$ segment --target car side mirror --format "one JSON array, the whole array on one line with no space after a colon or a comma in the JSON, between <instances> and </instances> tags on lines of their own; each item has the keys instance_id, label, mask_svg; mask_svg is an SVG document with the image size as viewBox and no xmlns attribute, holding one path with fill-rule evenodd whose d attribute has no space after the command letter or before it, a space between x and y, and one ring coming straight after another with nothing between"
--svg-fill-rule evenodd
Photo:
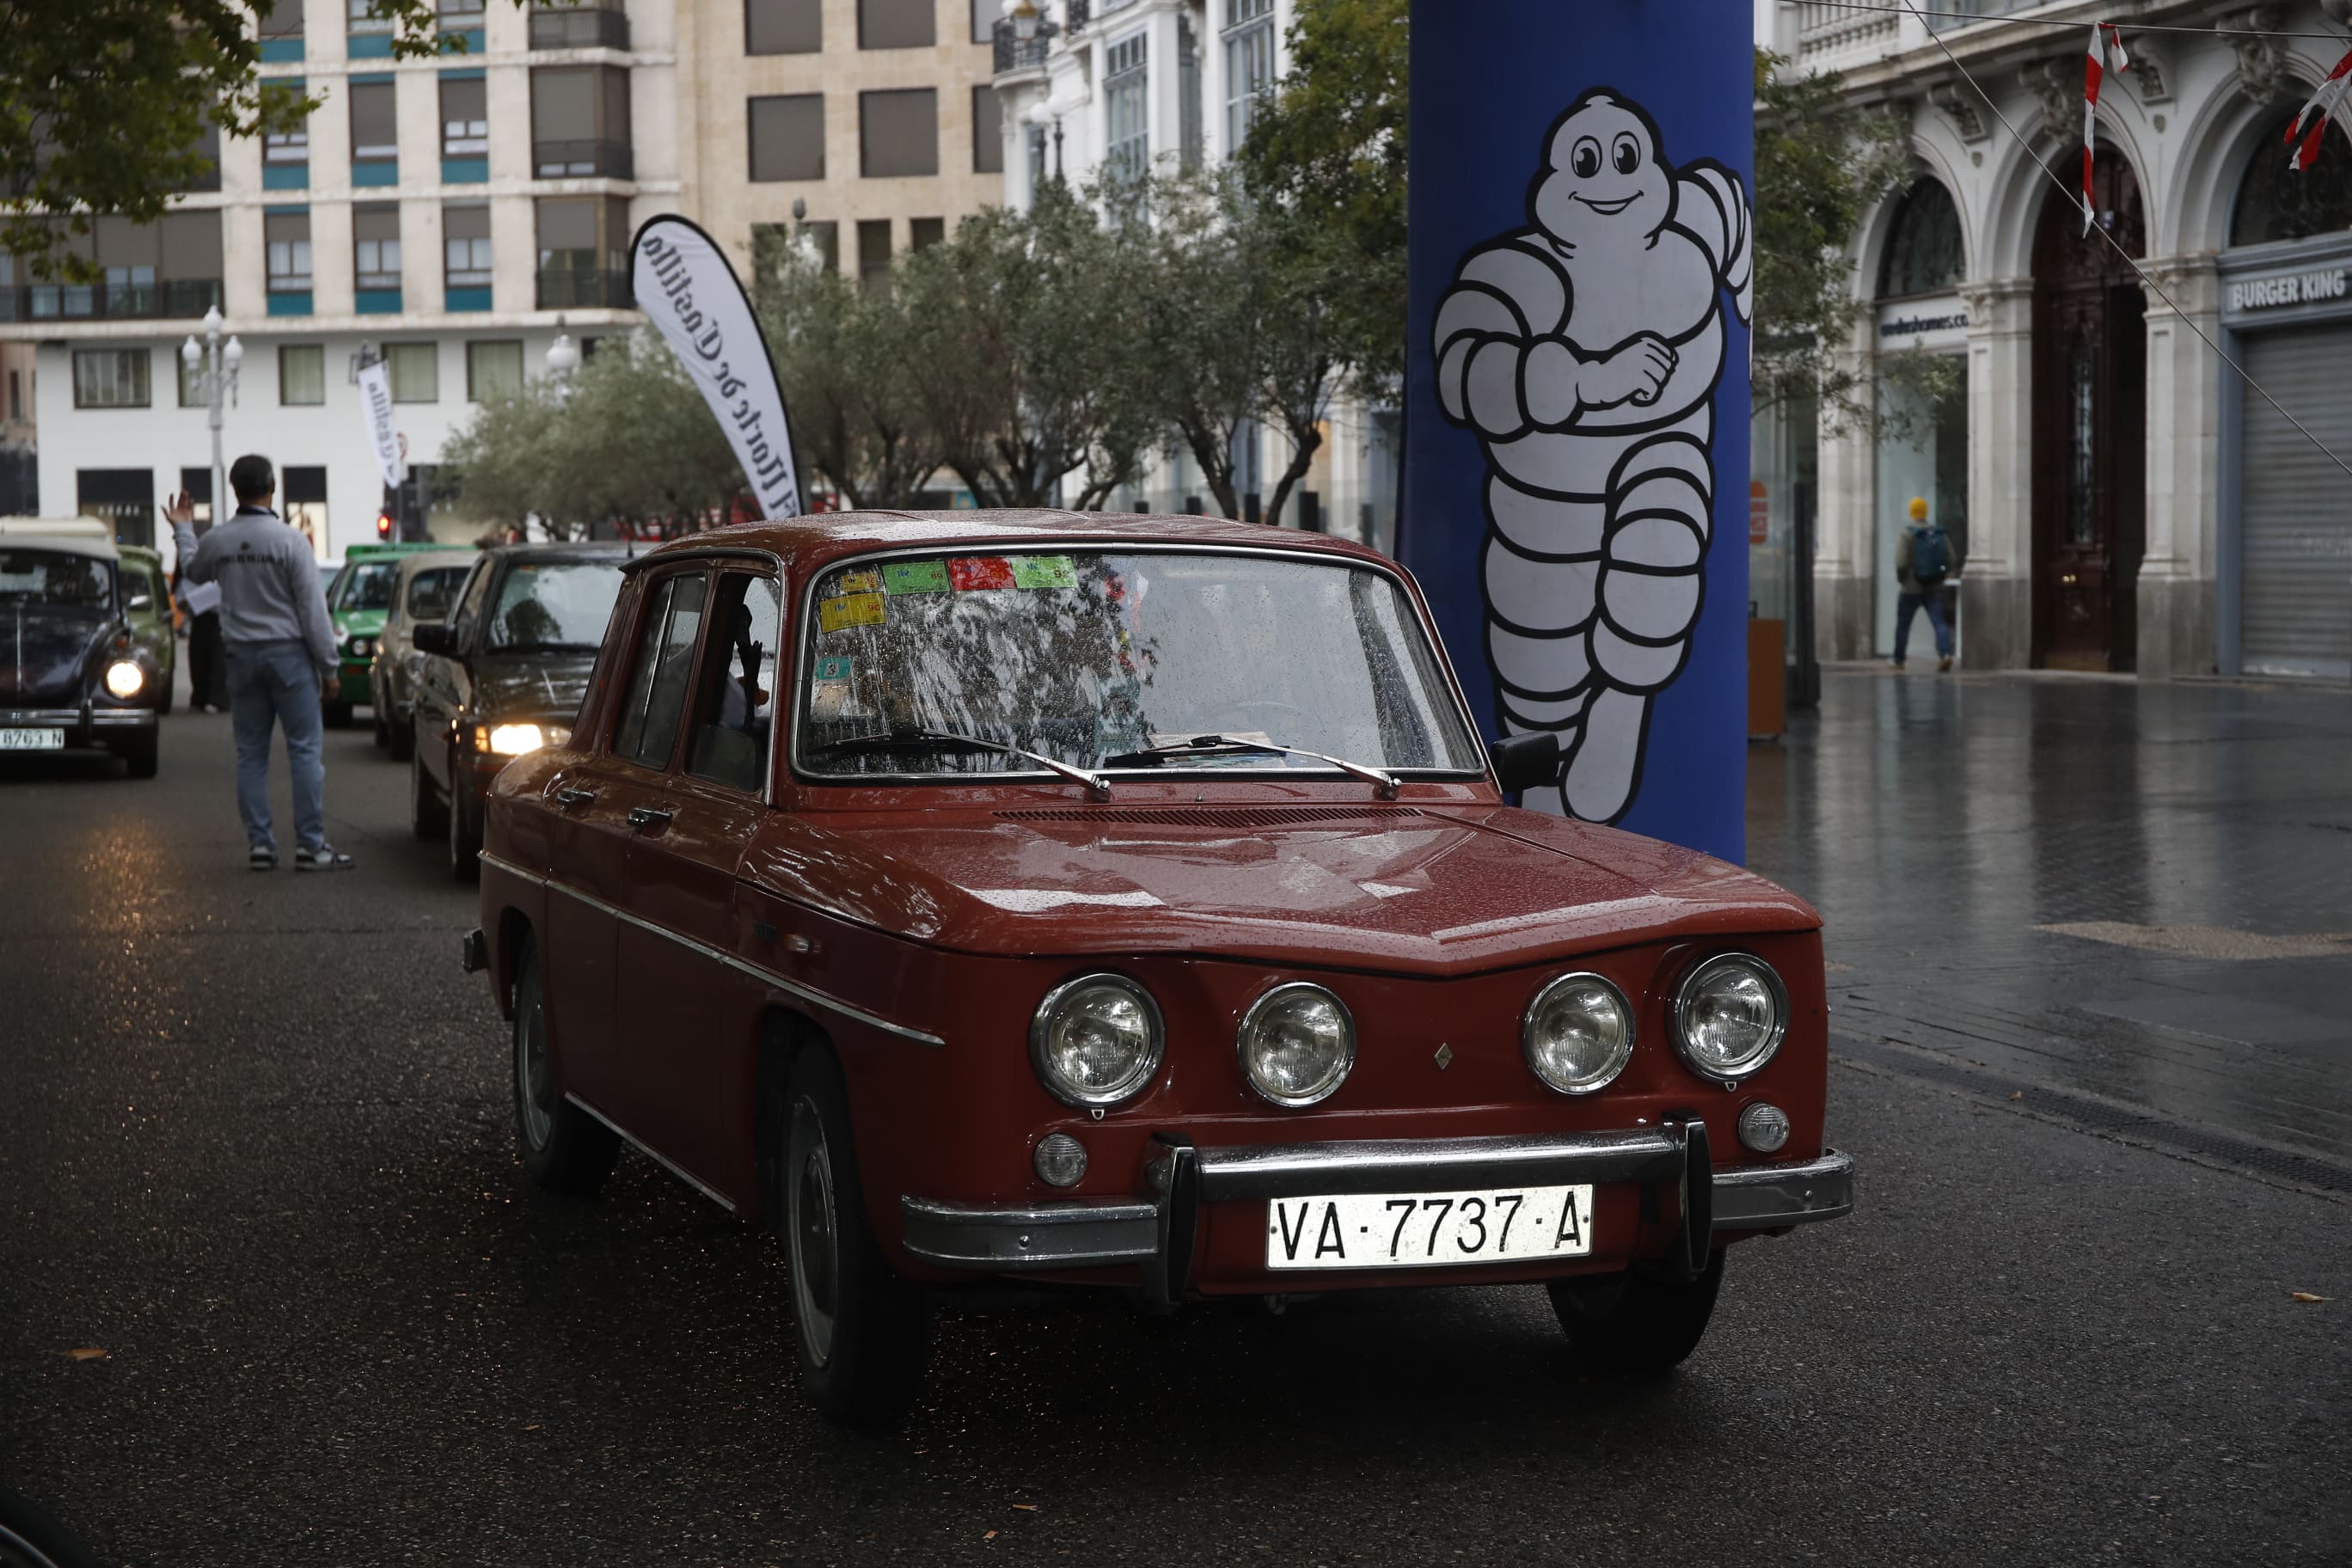
<instances>
[{"instance_id":1,"label":"car side mirror","mask_svg":"<svg viewBox=\"0 0 2352 1568\"><path fill-rule=\"evenodd\" d=\"M1508 737L1489 745L1489 757L1502 791L1514 794L1557 781L1560 761L1559 736L1552 731L1538 731Z\"/></svg>"},{"instance_id":2,"label":"car side mirror","mask_svg":"<svg viewBox=\"0 0 2352 1568\"><path fill-rule=\"evenodd\" d=\"M126 613L138 614L152 611L154 602L151 593L138 592L131 595L126 598L124 606Z\"/></svg>"},{"instance_id":3,"label":"car side mirror","mask_svg":"<svg viewBox=\"0 0 2352 1568\"><path fill-rule=\"evenodd\" d=\"M457 651L455 635L446 623L421 622L415 626L412 637L413 646L419 651L432 655L453 656Z\"/></svg>"}]
</instances>

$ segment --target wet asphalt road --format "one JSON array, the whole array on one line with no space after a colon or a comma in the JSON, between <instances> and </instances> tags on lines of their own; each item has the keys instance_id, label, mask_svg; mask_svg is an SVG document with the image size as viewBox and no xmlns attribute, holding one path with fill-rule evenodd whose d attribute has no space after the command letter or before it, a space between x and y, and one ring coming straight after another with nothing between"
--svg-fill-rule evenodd
<instances>
[{"instance_id":1,"label":"wet asphalt road","mask_svg":"<svg viewBox=\"0 0 2352 1568\"><path fill-rule=\"evenodd\" d=\"M1672 1384L1631 1389L1582 1377L1533 1289L1324 1299L1277 1317L1234 1305L1168 1329L1097 1299L945 1312L929 1396L903 1432L877 1439L828 1430L797 1399L777 1252L632 1153L593 1205L527 1197L514 1182L501 1033L486 994L455 963L471 901L404 828L404 777L356 730L330 736L330 832L362 863L350 877L249 876L230 800L227 720L175 715L155 783L50 761L0 766L0 1478L75 1520L110 1563L727 1563L968 1562L2052 1562L2352 1563L2352 1202L2095 1135L2036 1101L2090 1075L2058 1027L1975 1085L1906 1071L1912 1058L1990 1059L1942 1034L1861 1027L1866 1001L1956 985L1899 941L1900 900L1868 907L1855 816L1923 787L1882 728L1885 681L1833 676L1824 713L1759 765L1755 858L1822 900L1855 1005L1841 1023L1879 1044L1832 1069L1832 1130L1863 1163L1863 1205L1852 1220L1737 1249L1711 1336ZM2016 682L1920 694L1908 734L1966 733L1969 700L2132 747L2107 688ZM2260 1131L2189 1075L2129 1088L2153 1111ZM1978 992L2109 978L2095 943L2073 959L2005 962ZM2341 1097L2352 1072L2323 1042L2294 1059ZM2074 921L2092 915L2027 887L2021 915ZM1808 829L1794 804L1835 787L1850 797ZM1983 901L1969 931L2007 942L2006 916ZM2269 929L2215 899L2207 923ZM2110 1017L2085 1049L2125 1051ZM2347 776L2319 722L2316 763Z\"/></svg>"}]
</instances>

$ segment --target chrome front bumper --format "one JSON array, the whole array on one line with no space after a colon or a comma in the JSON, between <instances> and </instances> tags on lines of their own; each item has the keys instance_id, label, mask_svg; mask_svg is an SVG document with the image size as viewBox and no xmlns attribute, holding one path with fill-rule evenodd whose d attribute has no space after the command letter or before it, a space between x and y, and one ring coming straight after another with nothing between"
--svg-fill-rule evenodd
<instances>
[{"instance_id":1,"label":"chrome front bumper","mask_svg":"<svg viewBox=\"0 0 2352 1568\"><path fill-rule=\"evenodd\" d=\"M52 728L68 731L68 745L100 745L100 732L118 733L125 730L155 727L159 719L153 708L100 708L92 705L73 708L0 709L0 728Z\"/></svg>"},{"instance_id":2,"label":"chrome front bumper","mask_svg":"<svg viewBox=\"0 0 2352 1568\"><path fill-rule=\"evenodd\" d=\"M1383 1192L1447 1192L1475 1188L1622 1183L1672 1184L1679 1187L1680 1212L1689 1216L1679 1261L1699 1268L1717 1237L1841 1217L1853 1206L1853 1162L1833 1149L1811 1161L1715 1169L1703 1123L1670 1124L1657 1129L1622 1133L1432 1141L1364 1142L1207 1150L1163 1135L1148 1168L1151 1195L1129 1200L1049 1202L1012 1208L982 1208L902 1196L905 1247L915 1258L936 1266L988 1272L1064 1269L1141 1262L1149 1293L1165 1301L1182 1295L1200 1204Z\"/></svg>"}]
</instances>

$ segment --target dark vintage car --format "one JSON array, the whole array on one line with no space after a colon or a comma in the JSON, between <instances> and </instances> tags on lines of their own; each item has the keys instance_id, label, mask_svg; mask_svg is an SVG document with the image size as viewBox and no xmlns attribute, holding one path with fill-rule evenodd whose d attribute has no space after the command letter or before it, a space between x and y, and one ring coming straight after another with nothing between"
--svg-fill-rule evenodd
<instances>
[{"instance_id":1,"label":"dark vintage car","mask_svg":"<svg viewBox=\"0 0 2352 1568\"><path fill-rule=\"evenodd\" d=\"M1709 1321L1729 1244L1849 1211L1853 1165L1823 1143L1826 1019L1818 915L1801 900L1728 864L1646 838L1512 808L1504 793L1558 774L1551 736L1482 745L1413 583L1383 557L1321 536L1193 519L967 512L845 515L721 530L635 560L574 730L499 773L488 797L478 928L465 943L508 1017L523 1170L548 1188L593 1189L626 1138L714 1201L784 1238L804 1389L832 1416L887 1416L916 1389L932 1290L992 1277L1126 1289L1164 1310L1194 1298L1432 1285L1542 1281L1574 1346L1598 1364L1654 1373L1684 1359Z\"/></svg>"},{"instance_id":2,"label":"dark vintage car","mask_svg":"<svg viewBox=\"0 0 2352 1568\"><path fill-rule=\"evenodd\" d=\"M517 757L567 740L622 581L625 546L581 543L504 546L481 552L440 623L418 622L410 632L418 658L410 700L412 826L418 837L446 839L454 875L471 879L481 843L483 795L498 772Z\"/></svg>"},{"instance_id":3,"label":"dark vintage car","mask_svg":"<svg viewBox=\"0 0 2352 1568\"><path fill-rule=\"evenodd\" d=\"M0 519L0 751L102 749L122 758L132 778L152 778L158 771L158 713L169 675L136 637L131 616L153 608L153 585L146 577L126 574L109 529L91 520Z\"/></svg>"},{"instance_id":4,"label":"dark vintage car","mask_svg":"<svg viewBox=\"0 0 2352 1568\"><path fill-rule=\"evenodd\" d=\"M418 624L441 624L470 572L478 552L469 549L412 553L399 560L395 569L388 610L374 638L368 674L368 699L374 716L376 740L395 761L409 761L413 752L412 699L415 674L425 657L414 646L414 634Z\"/></svg>"}]
</instances>

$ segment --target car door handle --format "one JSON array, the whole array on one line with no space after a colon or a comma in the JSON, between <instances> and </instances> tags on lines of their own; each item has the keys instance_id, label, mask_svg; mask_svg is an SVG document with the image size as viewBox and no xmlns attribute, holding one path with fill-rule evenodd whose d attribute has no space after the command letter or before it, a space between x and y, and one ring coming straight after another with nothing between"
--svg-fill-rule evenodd
<instances>
[{"instance_id":1,"label":"car door handle","mask_svg":"<svg viewBox=\"0 0 2352 1568\"><path fill-rule=\"evenodd\" d=\"M641 831L649 831L667 826L675 814L669 809L640 805L630 808L625 815L626 820L632 826Z\"/></svg>"},{"instance_id":2,"label":"car door handle","mask_svg":"<svg viewBox=\"0 0 2352 1568\"><path fill-rule=\"evenodd\" d=\"M596 791L573 787L567 787L556 791L555 799L561 807L568 809L593 802L596 797Z\"/></svg>"}]
</instances>

